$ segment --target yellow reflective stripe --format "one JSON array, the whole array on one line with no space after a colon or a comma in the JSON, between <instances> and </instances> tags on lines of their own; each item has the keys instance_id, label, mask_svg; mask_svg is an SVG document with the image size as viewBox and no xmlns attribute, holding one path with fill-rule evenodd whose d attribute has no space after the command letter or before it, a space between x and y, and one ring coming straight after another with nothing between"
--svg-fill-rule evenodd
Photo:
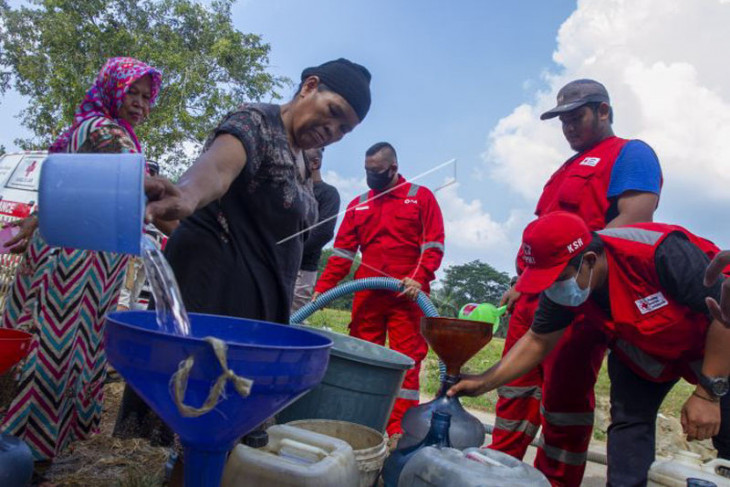
<instances>
[{"instance_id":1,"label":"yellow reflective stripe","mask_svg":"<svg viewBox=\"0 0 730 487\"><path fill-rule=\"evenodd\" d=\"M533 397L539 401L541 398L541 388L538 386L523 387L511 386L502 386L497 389L498 395L503 398L507 399L511 399Z\"/></svg>"},{"instance_id":2,"label":"yellow reflective stripe","mask_svg":"<svg viewBox=\"0 0 730 487\"><path fill-rule=\"evenodd\" d=\"M593 426L594 422L594 413L592 412L581 413L567 412L552 412L546 411L542 403L540 406L540 413L547 422L555 426Z\"/></svg>"},{"instance_id":3,"label":"yellow reflective stripe","mask_svg":"<svg viewBox=\"0 0 730 487\"><path fill-rule=\"evenodd\" d=\"M585 464L587 459L587 451L580 453L572 452L549 445L545 444L544 437L542 434L538 442L538 448L542 449L546 456L554 460L568 465L577 466L581 466Z\"/></svg>"},{"instance_id":4,"label":"yellow reflective stripe","mask_svg":"<svg viewBox=\"0 0 730 487\"><path fill-rule=\"evenodd\" d=\"M526 420L513 420L497 417L495 421L495 428L497 428L506 431L522 433L530 437L534 437L537 433L539 429L539 425L536 425Z\"/></svg>"}]
</instances>

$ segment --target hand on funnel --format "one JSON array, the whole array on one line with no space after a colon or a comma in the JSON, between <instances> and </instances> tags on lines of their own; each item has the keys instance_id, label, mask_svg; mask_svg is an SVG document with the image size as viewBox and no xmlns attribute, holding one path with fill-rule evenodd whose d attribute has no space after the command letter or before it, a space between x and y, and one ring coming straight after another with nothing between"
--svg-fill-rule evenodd
<instances>
[{"instance_id":1,"label":"hand on funnel","mask_svg":"<svg viewBox=\"0 0 730 487\"><path fill-rule=\"evenodd\" d=\"M452 397L457 395L462 396L479 396L493 389L488 380L488 373L476 375L461 375L461 380L447 391L447 396Z\"/></svg>"}]
</instances>

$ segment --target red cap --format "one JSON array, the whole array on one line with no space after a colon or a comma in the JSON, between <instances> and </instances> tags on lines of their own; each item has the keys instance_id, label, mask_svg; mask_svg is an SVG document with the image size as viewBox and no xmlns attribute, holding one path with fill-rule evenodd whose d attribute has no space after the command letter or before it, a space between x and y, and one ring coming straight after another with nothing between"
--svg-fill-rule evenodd
<instances>
[{"instance_id":1,"label":"red cap","mask_svg":"<svg viewBox=\"0 0 730 487\"><path fill-rule=\"evenodd\" d=\"M575 214L561 211L547 214L530 223L526 228L523 234L523 241L520 254L525 268L516 285L516 290L520 292L535 294L544 290L552 285L570 260L581 252L590 242L592 238L590 230L582 219Z\"/></svg>"}]
</instances>

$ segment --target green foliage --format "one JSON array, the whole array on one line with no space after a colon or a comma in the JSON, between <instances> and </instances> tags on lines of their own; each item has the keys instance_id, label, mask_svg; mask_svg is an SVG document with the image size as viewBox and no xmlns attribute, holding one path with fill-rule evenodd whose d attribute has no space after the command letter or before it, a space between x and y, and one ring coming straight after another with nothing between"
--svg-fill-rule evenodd
<instances>
[{"instance_id":1,"label":"green foliage","mask_svg":"<svg viewBox=\"0 0 730 487\"><path fill-rule=\"evenodd\" d=\"M0 95L11 86L29 99L29 106L20 113L21 123L33 132L34 138L15 141L25 149L44 149L72 120L74 111L107 58L115 56L133 56L163 71L163 89L148 122L139 128L138 135L145 146L147 157L161 162L165 173L174 177L188 166L208 132L223 115L245 101L279 98L278 90L288 85L290 81L267 73L269 47L258 35L244 33L235 29L231 21L231 10L234 0L218 0L202 3L191 0L30 0L31 5L12 9L5 0L0 0Z\"/></svg>"},{"instance_id":2,"label":"green foliage","mask_svg":"<svg viewBox=\"0 0 730 487\"><path fill-rule=\"evenodd\" d=\"M4 145L0 144L0 156L4 155L6 153L6 149L5 149Z\"/></svg>"},{"instance_id":3,"label":"green foliage","mask_svg":"<svg viewBox=\"0 0 730 487\"><path fill-rule=\"evenodd\" d=\"M328 305L330 308L349 311L352 309L353 295L352 293L337 299ZM318 277L321 275L329 259L333 252L333 248L325 248L322 252L318 266ZM355 273L359 267L361 260L359 254L355 259L355 260L348 275L343 279L339 283L340 285L353 280Z\"/></svg>"},{"instance_id":4,"label":"green foliage","mask_svg":"<svg viewBox=\"0 0 730 487\"><path fill-rule=\"evenodd\" d=\"M466 303L459 304L453 291L448 291L441 286L431 289L430 297L434 305L435 305L440 316L445 317L456 318L461 307Z\"/></svg>"},{"instance_id":5,"label":"green foliage","mask_svg":"<svg viewBox=\"0 0 730 487\"><path fill-rule=\"evenodd\" d=\"M444 270L445 277L442 281L443 291L460 307L468 303L487 303L498 304L502 295L509 287L510 278L507 273L499 272L487 263L477 260L464 264L451 266Z\"/></svg>"}]
</instances>

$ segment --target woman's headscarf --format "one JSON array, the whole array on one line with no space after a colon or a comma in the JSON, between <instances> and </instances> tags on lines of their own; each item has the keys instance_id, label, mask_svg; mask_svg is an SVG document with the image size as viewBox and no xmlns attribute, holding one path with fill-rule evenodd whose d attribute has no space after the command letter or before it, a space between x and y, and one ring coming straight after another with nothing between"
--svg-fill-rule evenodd
<instances>
[{"instance_id":1,"label":"woman's headscarf","mask_svg":"<svg viewBox=\"0 0 730 487\"><path fill-rule=\"evenodd\" d=\"M90 118L103 117L111 119L125 129L129 134L137 149L141 153L141 147L133 128L126 120L119 118L118 112L122 105L125 94L131 85L146 75L150 75L152 83L150 104L153 104L159 92L161 84L161 74L157 69L131 57L117 57L108 59L100 71L93 86L88 90L84 99L76 110L72 126L63 132L49 148L49 152L65 152L73 133L79 125Z\"/></svg>"}]
</instances>

